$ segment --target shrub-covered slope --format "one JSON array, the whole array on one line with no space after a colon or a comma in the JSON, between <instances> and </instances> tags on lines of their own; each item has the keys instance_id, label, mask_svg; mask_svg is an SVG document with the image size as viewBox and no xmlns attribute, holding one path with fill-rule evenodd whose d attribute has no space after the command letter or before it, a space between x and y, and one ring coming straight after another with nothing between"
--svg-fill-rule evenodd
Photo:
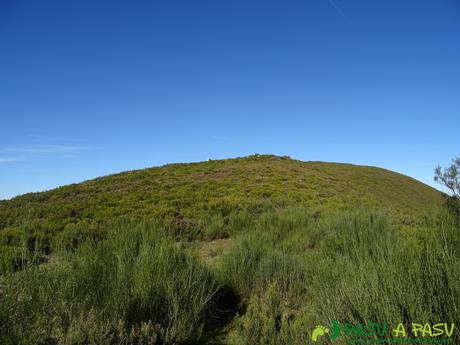
<instances>
[{"instance_id":1,"label":"shrub-covered slope","mask_svg":"<svg viewBox=\"0 0 460 345\"><path fill-rule=\"evenodd\" d=\"M459 220L441 210L442 194L413 179L384 169L335 163L305 162L273 156L250 157L189 164L177 164L113 175L41 193L26 195L0 203L0 344L150 344L293 345L310 343L313 325L331 325L333 320L350 324L383 322L393 325L438 320L454 322L459 310L460 251ZM382 344L392 331L384 336L367 335L362 340L369 344ZM345 335L333 342L339 345L348 344L354 340ZM460 333L456 332L451 338L437 339L458 344Z\"/></svg>"},{"instance_id":2,"label":"shrub-covered slope","mask_svg":"<svg viewBox=\"0 0 460 345\"><path fill-rule=\"evenodd\" d=\"M86 223L98 223L121 216L138 219L157 218L166 219L178 231L192 231L199 227L198 219L214 214L225 217L234 210L245 209L256 212L269 206L277 207L290 205L321 206L328 208L368 208L386 211L395 218L406 223L416 221L433 212L442 202L442 193L410 177L380 168L347 164L318 162L304 162L284 157L264 155L254 155L249 157L184 164L173 164L152 168L121 173L58 188L47 192L26 194L0 203L0 229L17 227L26 223L36 228L41 228L49 232L59 231L68 223L79 221Z\"/></svg>"}]
</instances>

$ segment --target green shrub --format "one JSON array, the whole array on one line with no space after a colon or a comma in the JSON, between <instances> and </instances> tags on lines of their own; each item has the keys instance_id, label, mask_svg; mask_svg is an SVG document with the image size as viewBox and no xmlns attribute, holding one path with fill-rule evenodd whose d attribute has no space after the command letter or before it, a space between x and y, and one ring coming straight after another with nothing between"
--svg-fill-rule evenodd
<instances>
[{"instance_id":1,"label":"green shrub","mask_svg":"<svg viewBox=\"0 0 460 345\"><path fill-rule=\"evenodd\" d=\"M224 218L220 215L216 214L214 215L205 217L204 221L202 221L203 233L204 238L208 240L213 240L221 238L228 238L228 233Z\"/></svg>"},{"instance_id":2,"label":"green shrub","mask_svg":"<svg viewBox=\"0 0 460 345\"><path fill-rule=\"evenodd\" d=\"M74 342L84 344L98 344L99 340L117 336L118 320L125 322L127 332L141 329L150 323L155 326L154 338L166 343L197 341L214 311L213 307L218 295L219 287L210 272L197 261L179 252L161 229L154 225L122 223L111 231L107 239L96 243L85 243L73 252L63 253L56 263L40 266L30 266L17 274L5 276L5 289L0 296L1 312L0 343L13 343L34 344L52 339L61 343ZM84 320L98 320L97 325L88 328Z\"/></svg>"},{"instance_id":3,"label":"green shrub","mask_svg":"<svg viewBox=\"0 0 460 345\"><path fill-rule=\"evenodd\" d=\"M278 215L277 213L267 212L255 223L255 229L240 237L233 246L230 252L223 257L220 272L228 284L244 295L248 295L253 291L259 289L266 289L270 283L275 282L282 296L292 295L299 296L307 285L306 271L301 259L284 241L292 233L302 230L305 225L305 218L309 217L302 214L303 219L294 224L289 213Z\"/></svg>"},{"instance_id":4,"label":"green shrub","mask_svg":"<svg viewBox=\"0 0 460 345\"><path fill-rule=\"evenodd\" d=\"M14 228L7 228L0 231L0 245L19 246L21 246L23 237L21 228L16 227Z\"/></svg>"},{"instance_id":5,"label":"green shrub","mask_svg":"<svg viewBox=\"0 0 460 345\"><path fill-rule=\"evenodd\" d=\"M24 259L23 251L21 247L17 247L4 245L0 245L0 275L19 269L23 265Z\"/></svg>"},{"instance_id":6,"label":"green shrub","mask_svg":"<svg viewBox=\"0 0 460 345\"><path fill-rule=\"evenodd\" d=\"M439 319L445 322L455 322L460 305L460 273L458 269L460 262L458 251L459 229L448 222L443 221L435 227L420 228L408 236L390 224L382 217L373 215L357 214L339 217L328 223L324 239L317 251L310 258L312 281L311 288L314 305L319 322L326 323L336 320L344 323L371 322L387 322L391 324L418 322L432 322ZM458 341L458 333L453 341Z\"/></svg>"},{"instance_id":7,"label":"green shrub","mask_svg":"<svg viewBox=\"0 0 460 345\"><path fill-rule=\"evenodd\" d=\"M310 328L309 317L304 311L293 311L280 297L276 283L271 283L261 295L253 295L250 300L247 310L244 315L239 316L236 320L235 328L229 336L230 343L234 344L243 345L301 345L309 343L308 334L307 330Z\"/></svg>"},{"instance_id":8,"label":"green shrub","mask_svg":"<svg viewBox=\"0 0 460 345\"><path fill-rule=\"evenodd\" d=\"M248 210L244 209L245 210L240 210L231 212L229 216L228 223L229 232L231 237L236 237L238 234L251 231L254 226L255 218Z\"/></svg>"},{"instance_id":9,"label":"green shrub","mask_svg":"<svg viewBox=\"0 0 460 345\"><path fill-rule=\"evenodd\" d=\"M74 251L81 245L86 242L96 242L104 237L103 233L93 228L89 228L87 224L79 223L70 223L65 226L63 230L56 235L53 239L53 250L57 252L60 251Z\"/></svg>"}]
</instances>

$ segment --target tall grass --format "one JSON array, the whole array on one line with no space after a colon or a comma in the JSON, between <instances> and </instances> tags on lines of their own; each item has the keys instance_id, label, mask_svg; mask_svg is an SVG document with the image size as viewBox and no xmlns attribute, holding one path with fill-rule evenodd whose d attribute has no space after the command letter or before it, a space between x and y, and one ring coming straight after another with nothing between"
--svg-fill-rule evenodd
<instances>
[{"instance_id":1,"label":"tall grass","mask_svg":"<svg viewBox=\"0 0 460 345\"><path fill-rule=\"evenodd\" d=\"M62 235L55 238L55 251L49 262L41 265L31 264L17 272L9 272L0 276L0 344L180 344L203 343L213 335L224 335L221 341L228 344L252 344L293 345L309 343L309 333L316 324L328 325L333 320L345 323L365 323L386 322L391 325L417 323L457 322L460 305L460 229L457 221L446 214L416 227L402 227L393 223L385 215L366 212L334 212L296 207L281 209L270 209L257 216L241 210L229 214L228 220L212 216L202 222L208 240L224 236L233 238L231 246L214 266L208 267L197 257L188 256L177 244L162 224L119 222L106 231L103 239L92 236L93 232L77 227L69 227ZM240 310L232 322L220 329L229 309ZM336 345L346 343L347 337L335 340ZM452 342L459 342L458 331Z\"/></svg>"},{"instance_id":2,"label":"tall grass","mask_svg":"<svg viewBox=\"0 0 460 345\"><path fill-rule=\"evenodd\" d=\"M55 263L38 266L31 266L20 272L3 277L3 285L0 296L1 302L0 317L1 323L0 344L13 344L19 341L23 344L32 344L54 342L61 344L97 344L102 341L110 343L121 342L131 337L137 341L143 337L153 343L189 342L199 339L212 311L220 288L207 268L177 250L162 230L151 224L134 225L126 223L112 229L107 239L97 243L85 243L73 252L61 252Z\"/></svg>"},{"instance_id":3,"label":"tall grass","mask_svg":"<svg viewBox=\"0 0 460 345\"><path fill-rule=\"evenodd\" d=\"M460 257L457 245L460 234L454 222L446 218L441 218L436 227L419 228L411 233L404 233L388 223L381 217L361 215L359 216L348 216L331 223L325 234L324 240L312 259L317 271L311 286L314 294L318 316L322 321L341 320L345 322L387 322L394 324L401 322L407 325L413 322L456 322L460 305L460 273L459 269Z\"/></svg>"},{"instance_id":4,"label":"tall grass","mask_svg":"<svg viewBox=\"0 0 460 345\"><path fill-rule=\"evenodd\" d=\"M460 305L460 252L459 245L460 233L455 221L445 215L433 223L415 229L405 230L391 224L384 215L362 212L329 214L318 218L315 213L299 210L291 210L264 216L259 220L253 233L241 238L224 260L222 269L224 274L234 287L249 299L247 312L239 318L231 338L233 342L241 344L305 344L305 335L317 323L328 325L333 319L343 323L357 323L386 322L395 326L399 323L456 322ZM336 340L337 344L346 343L346 338ZM457 332L453 341L459 341Z\"/></svg>"}]
</instances>

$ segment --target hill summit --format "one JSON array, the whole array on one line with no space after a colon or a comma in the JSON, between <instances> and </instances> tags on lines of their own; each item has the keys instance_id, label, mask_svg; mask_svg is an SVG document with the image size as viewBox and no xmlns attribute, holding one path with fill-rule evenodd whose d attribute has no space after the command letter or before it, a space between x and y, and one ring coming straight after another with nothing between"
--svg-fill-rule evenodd
<instances>
[{"instance_id":1,"label":"hill summit","mask_svg":"<svg viewBox=\"0 0 460 345\"><path fill-rule=\"evenodd\" d=\"M233 211L244 209L255 212L266 207L277 208L294 205L332 209L362 208L383 211L405 223L415 222L428 214L442 203L442 194L433 188L407 176L380 168L339 163L305 162L285 157L255 154L247 157L193 163L173 164L110 175L44 192L27 194L0 203L0 229L20 226L25 221L49 232L58 231L70 223L80 222L95 224L119 217L128 217L136 219L148 219L159 218L168 220L175 227L182 231L196 227L198 221L203 215L218 214L224 218Z\"/></svg>"}]
</instances>

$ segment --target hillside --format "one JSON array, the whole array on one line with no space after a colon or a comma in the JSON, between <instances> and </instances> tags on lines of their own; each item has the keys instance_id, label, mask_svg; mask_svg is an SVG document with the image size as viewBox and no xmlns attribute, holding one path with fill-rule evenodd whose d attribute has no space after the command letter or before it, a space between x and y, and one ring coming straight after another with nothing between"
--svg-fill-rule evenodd
<instances>
[{"instance_id":1,"label":"hillside","mask_svg":"<svg viewBox=\"0 0 460 345\"><path fill-rule=\"evenodd\" d=\"M346 164L298 161L283 157L254 155L250 157L188 164L176 164L108 176L42 193L28 194L0 204L2 228L0 235L0 344L131 344L296 345L312 343L317 325L330 325L333 319L347 325L384 320L394 326L404 320L456 320L460 298L460 254L459 221L441 210L441 193L409 177L379 168ZM395 342L390 331L387 335L365 334L358 339L330 334L335 344ZM459 332L448 338L436 338L444 342L459 343Z\"/></svg>"},{"instance_id":2,"label":"hillside","mask_svg":"<svg viewBox=\"0 0 460 345\"><path fill-rule=\"evenodd\" d=\"M121 216L128 216L136 219L159 218L168 220L179 231L191 230L197 226L197 220L215 213L224 217L232 211L244 208L255 212L269 206L277 207L290 205L321 206L328 208L366 208L382 210L405 223L411 223L432 212L442 201L441 193L430 187L410 177L380 168L347 164L318 162L304 162L288 158L268 155L254 155L249 157L184 164L175 164L121 173L58 188L47 192L26 194L7 201L0 202L0 229L20 226L23 222L51 231L62 229L68 222L98 223Z\"/></svg>"},{"instance_id":3,"label":"hillside","mask_svg":"<svg viewBox=\"0 0 460 345\"><path fill-rule=\"evenodd\" d=\"M42 222L49 221L58 225L77 220L99 221L105 218L123 216L144 217L163 217L171 216L192 221L197 216L210 211L224 214L245 207L255 210L268 203L275 205L285 205L300 204L310 206L323 205L330 208L365 207L386 210L399 218L416 219L426 214L443 200L440 192L414 179L382 168L338 163L304 162L284 157L264 155L254 155L249 157L183 164L169 164L165 166L125 172L54 189L46 192L26 194L0 203L0 228L20 225L22 220Z\"/></svg>"}]
</instances>

